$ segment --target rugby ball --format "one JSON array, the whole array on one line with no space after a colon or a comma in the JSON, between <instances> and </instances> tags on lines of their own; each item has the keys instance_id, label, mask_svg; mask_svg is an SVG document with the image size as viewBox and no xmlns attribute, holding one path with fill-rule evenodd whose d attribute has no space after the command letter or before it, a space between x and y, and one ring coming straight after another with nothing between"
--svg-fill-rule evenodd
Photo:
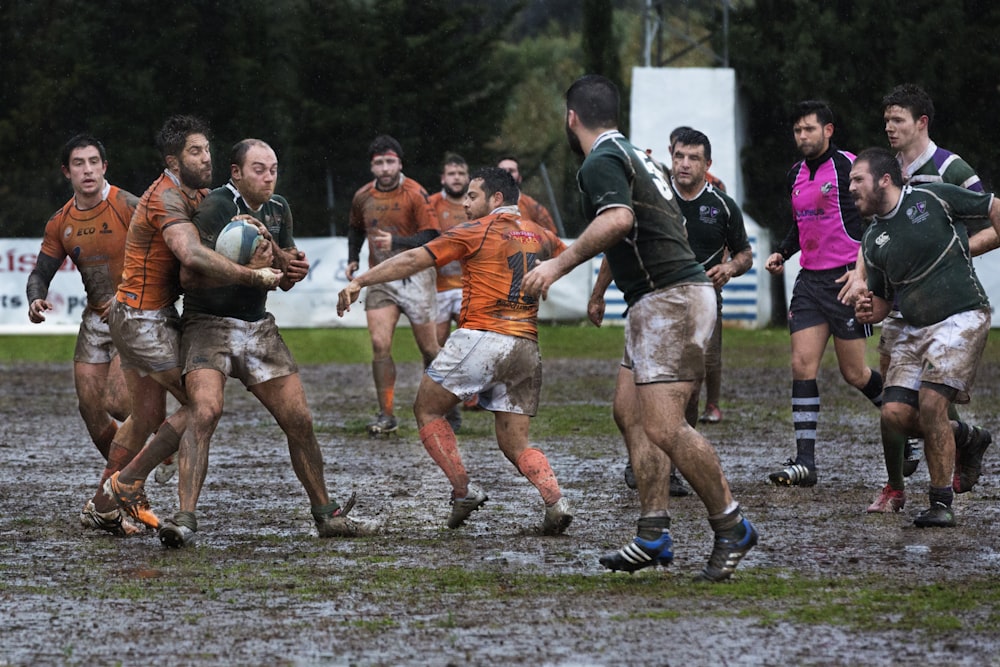
<instances>
[{"instance_id":1,"label":"rugby ball","mask_svg":"<svg viewBox=\"0 0 1000 667\"><path fill-rule=\"evenodd\" d=\"M227 224L216 238L215 247L216 252L239 264L244 265L249 262L262 239L257 226L245 220L235 220Z\"/></svg>"}]
</instances>

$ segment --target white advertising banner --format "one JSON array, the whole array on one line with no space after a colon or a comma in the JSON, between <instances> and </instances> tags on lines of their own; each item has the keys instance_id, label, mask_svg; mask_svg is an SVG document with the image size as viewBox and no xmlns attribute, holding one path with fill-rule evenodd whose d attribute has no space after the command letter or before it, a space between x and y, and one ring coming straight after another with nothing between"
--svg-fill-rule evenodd
<instances>
[{"instance_id":1,"label":"white advertising banner","mask_svg":"<svg viewBox=\"0 0 1000 667\"><path fill-rule=\"evenodd\" d=\"M34 267L42 239L0 239L0 333L11 334L75 333L87 300L78 271L68 259L51 282L48 298L55 308L46 314L46 322L35 325L28 320L25 290L28 276ZM292 328L345 327L366 327L363 305L357 304L341 319L336 314L337 293L347 284L345 273L348 249L346 237L297 238L297 245L306 255L311 264L310 275L288 292L276 291L268 298L268 310L273 313L279 326ZM585 263L552 287L547 300L542 303L539 314L540 321L578 320L586 317L586 306L592 285L593 270L590 263ZM368 257L363 248L362 257Z\"/></svg>"}]
</instances>

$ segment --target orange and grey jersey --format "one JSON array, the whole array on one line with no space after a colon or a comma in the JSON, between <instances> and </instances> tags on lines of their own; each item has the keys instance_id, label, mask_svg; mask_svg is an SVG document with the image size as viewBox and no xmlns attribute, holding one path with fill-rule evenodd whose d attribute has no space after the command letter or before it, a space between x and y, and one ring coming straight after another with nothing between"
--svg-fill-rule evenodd
<instances>
[{"instance_id":1,"label":"orange and grey jersey","mask_svg":"<svg viewBox=\"0 0 1000 667\"><path fill-rule=\"evenodd\" d=\"M446 197L442 191L430 196L429 200L437 215L442 233L460 223L468 221L468 217L463 204L456 203ZM437 292L462 288L461 265L456 261L438 268L437 275Z\"/></svg>"},{"instance_id":2,"label":"orange and grey jersey","mask_svg":"<svg viewBox=\"0 0 1000 667\"><path fill-rule=\"evenodd\" d=\"M459 327L469 329L489 331L537 341L537 322L538 300L523 293L523 277L537 261L544 261L561 253L567 247L558 237L535 223L519 216L516 206L498 207L485 217L457 225L423 246L434 257L437 267L456 260L461 261L463 290Z\"/></svg>"},{"instance_id":3,"label":"orange and grey jersey","mask_svg":"<svg viewBox=\"0 0 1000 667\"><path fill-rule=\"evenodd\" d=\"M435 235L440 232L439 222L425 190L414 180L401 176L401 183L390 191L379 190L373 181L360 188L353 197L350 218L350 226L356 235L369 237L369 266L375 266L380 262L407 249L405 246L397 246L397 241L420 235L424 232L431 232ZM375 250L370 242L371 234L377 230L387 231L394 236L393 249L384 251Z\"/></svg>"},{"instance_id":4,"label":"orange and grey jersey","mask_svg":"<svg viewBox=\"0 0 1000 667\"><path fill-rule=\"evenodd\" d=\"M106 303L115 293L122 271L127 231L138 200L137 196L105 182L101 202L95 207L85 210L77 209L75 197L69 200L61 209L51 216L46 224L40 254L50 259L41 261L29 278L28 302L45 297L54 272L48 273L47 267L58 268L68 256L79 270L90 307L98 307Z\"/></svg>"},{"instance_id":5,"label":"orange and grey jersey","mask_svg":"<svg viewBox=\"0 0 1000 667\"><path fill-rule=\"evenodd\" d=\"M146 310L158 310L174 304L181 292L179 277L180 263L168 246L162 232L174 224L192 224L193 214L208 192L207 188L189 192L181 187L179 179L166 170L147 190L140 200L130 225L126 241L123 273L116 297L118 301L137 309Z\"/></svg>"}]
</instances>

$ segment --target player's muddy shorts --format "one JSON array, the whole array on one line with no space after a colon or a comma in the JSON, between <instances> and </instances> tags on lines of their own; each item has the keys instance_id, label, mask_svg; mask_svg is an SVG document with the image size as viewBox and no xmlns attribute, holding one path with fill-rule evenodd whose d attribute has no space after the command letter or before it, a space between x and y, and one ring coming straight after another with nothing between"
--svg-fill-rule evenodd
<instances>
[{"instance_id":1,"label":"player's muddy shorts","mask_svg":"<svg viewBox=\"0 0 1000 667\"><path fill-rule=\"evenodd\" d=\"M429 267L408 278L367 287L365 299L365 310L371 310L395 305L405 314L412 324L424 324L436 322L436 271L434 267Z\"/></svg>"},{"instance_id":2,"label":"player's muddy shorts","mask_svg":"<svg viewBox=\"0 0 1000 667\"><path fill-rule=\"evenodd\" d=\"M826 270L815 270L801 269L795 281L788 314L788 325L791 333L824 324L828 325L831 334L838 339L847 340L866 338L871 335L871 326L862 324L856 321L853 306L842 304L837 297L842 285L836 282L847 271L853 269L854 263L845 266Z\"/></svg>"},{"instance_id":3,"label":"player's muddy shorts","mask_svg":"<svg viewBox=\"0 0 1000 667\"><path fill-rule=\"evenodd\" d=\"M918 391L923 381L947 386L957 390L954 403L968 403L982 354L985 348L991 324L991 316L988 309L979 309L955 314L938 323L923 327L917 327L907 323L903 327L893 346L890 364L884 386L896 386Z\"/></svg>"},{"instance_id":4,"label":"player's muddy shorts","mask_svg":"<svg viewBox=\"0 0 1000 667\"><path fill-rule=\"evenodd\" d=\"M710 282L680 284L657 290L642 297L628 309L625 331L625 351L621 365L632 370L636 384L661 382L696 381L703 378L705 369L705 353L717 319L717 299L715 290Z\"/></svg>"},{"instance_id":5,"label":"player's muddy shorts","mask_svg":"<svg viewBox=\"0 0 1000 667\"><path fill-rule=\"evenodd\" d=\"M431 379L464 401L478 393L479 406L489 411L533 415L537 412L542 376L542 365L537 341L486 331L460 328L453 332L426 372Z\"/></svg>"},{"instance_id":6,"label":"player's muddy shorts","mask_svg":"<svg viewBox=\"0 0 1000 667\"><path fill-rule=\"evenodd\" d=\"M263 319L253 322L232 318L192 313L183 315L182 351L184 360L184 373L202 369L212 369L239 380L248 387L299 372L297 365L285 343L271 314L267 312Z\"/></svg>"},{"instance_id":7,"label":"player's muddy shorts","mask_svg":"<svg viewBox=\"0 0 1000 667\"><path fill-rule=\"evenodd\" d=\"M435 321L439 324L447 323L453 320L457 321L460 315L462 300L462 289L452 289L437 292L436 299L437 316Z\"/></svg>"},{"instance_id":8,"label":"player's muddy shorts","mask_svg":"<svg viewBox=\"0 0 1000 667\"><path fill-rule=\"evenodd\" d=\"M74 362L93 364L102 364L109 363L118 353L111 336L108 323L101 320L100 316L90 308L86 308L79 328L74 355Z\"/></svg>"},{"instance_id":9,"label":"player's muddy shorts","mask_svg":"<svg viewBox=\"0 0 1000 667\"><path fill-rule=\"evenodd\" d=\"M162 372L181 366L180 349L180 318L174 306L156 310L138 310L116 300L110 308L108 322L112 340L120 353L122 370L133 370L142 376L155 372Z\"/></svg>"},{"instance_id":10,"label":"player's muddy shorts","mask_svg":"<svg viewBox=\"0 0 1000 667\"><path fill-rule=\"evenodd\" d=\"M891 357L893 347L906 322L898 311L894 310L882 321L880 328L880 338L877 350L880 355Z\"/></svg>"}]
</instances>

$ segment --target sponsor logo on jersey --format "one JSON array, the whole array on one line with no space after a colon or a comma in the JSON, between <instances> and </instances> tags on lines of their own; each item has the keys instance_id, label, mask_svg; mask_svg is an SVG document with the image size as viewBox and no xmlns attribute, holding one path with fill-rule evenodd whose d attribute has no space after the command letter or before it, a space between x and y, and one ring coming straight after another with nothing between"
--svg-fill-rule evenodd
<instances>
[{"instance_id":1,"label":"sponsor logo on jersey","mask_svg":"<svg viewBox=\"0 0 1000 667\"><path fill-rule=\"evenodd\" d=\"M719 212L718 208L706 205L699 206L699 221L705 224L713 225L717 223Z\"/></svg>"},{"instance_id":2,"label":"sponsor logo on jersey","mask_svg":"<svg viewBox=\"0 0 1000 667\"><path fill-rule=\"evenodd\" d=\"M833 188L833 183L829 181L828 181L821 186L821 192L824 194L828 194Z\"/></svg>"},{"instance_id":3,"label":"sponsor logo on jersey","mask_svg":"<svg viewBox=\"0 0 1000 667\"><path fill-rule=\"evenodd\" d=\"M882 232L875 240L875 244L880 248L890 241L890 237L887 232Z\"/></svg>"},{"instance_id":4,"label":"sponsor logo on jersey","mask_svg":"<svg viewBox=\"0 0 1000 667\"><path fill-rule=\"evenodd\" d=\"M927 203L924 201L919 201L906 209L906 214L912 224L917 224L926 220L930 215L927 209Z\"/></svg>"}]
</instances>

